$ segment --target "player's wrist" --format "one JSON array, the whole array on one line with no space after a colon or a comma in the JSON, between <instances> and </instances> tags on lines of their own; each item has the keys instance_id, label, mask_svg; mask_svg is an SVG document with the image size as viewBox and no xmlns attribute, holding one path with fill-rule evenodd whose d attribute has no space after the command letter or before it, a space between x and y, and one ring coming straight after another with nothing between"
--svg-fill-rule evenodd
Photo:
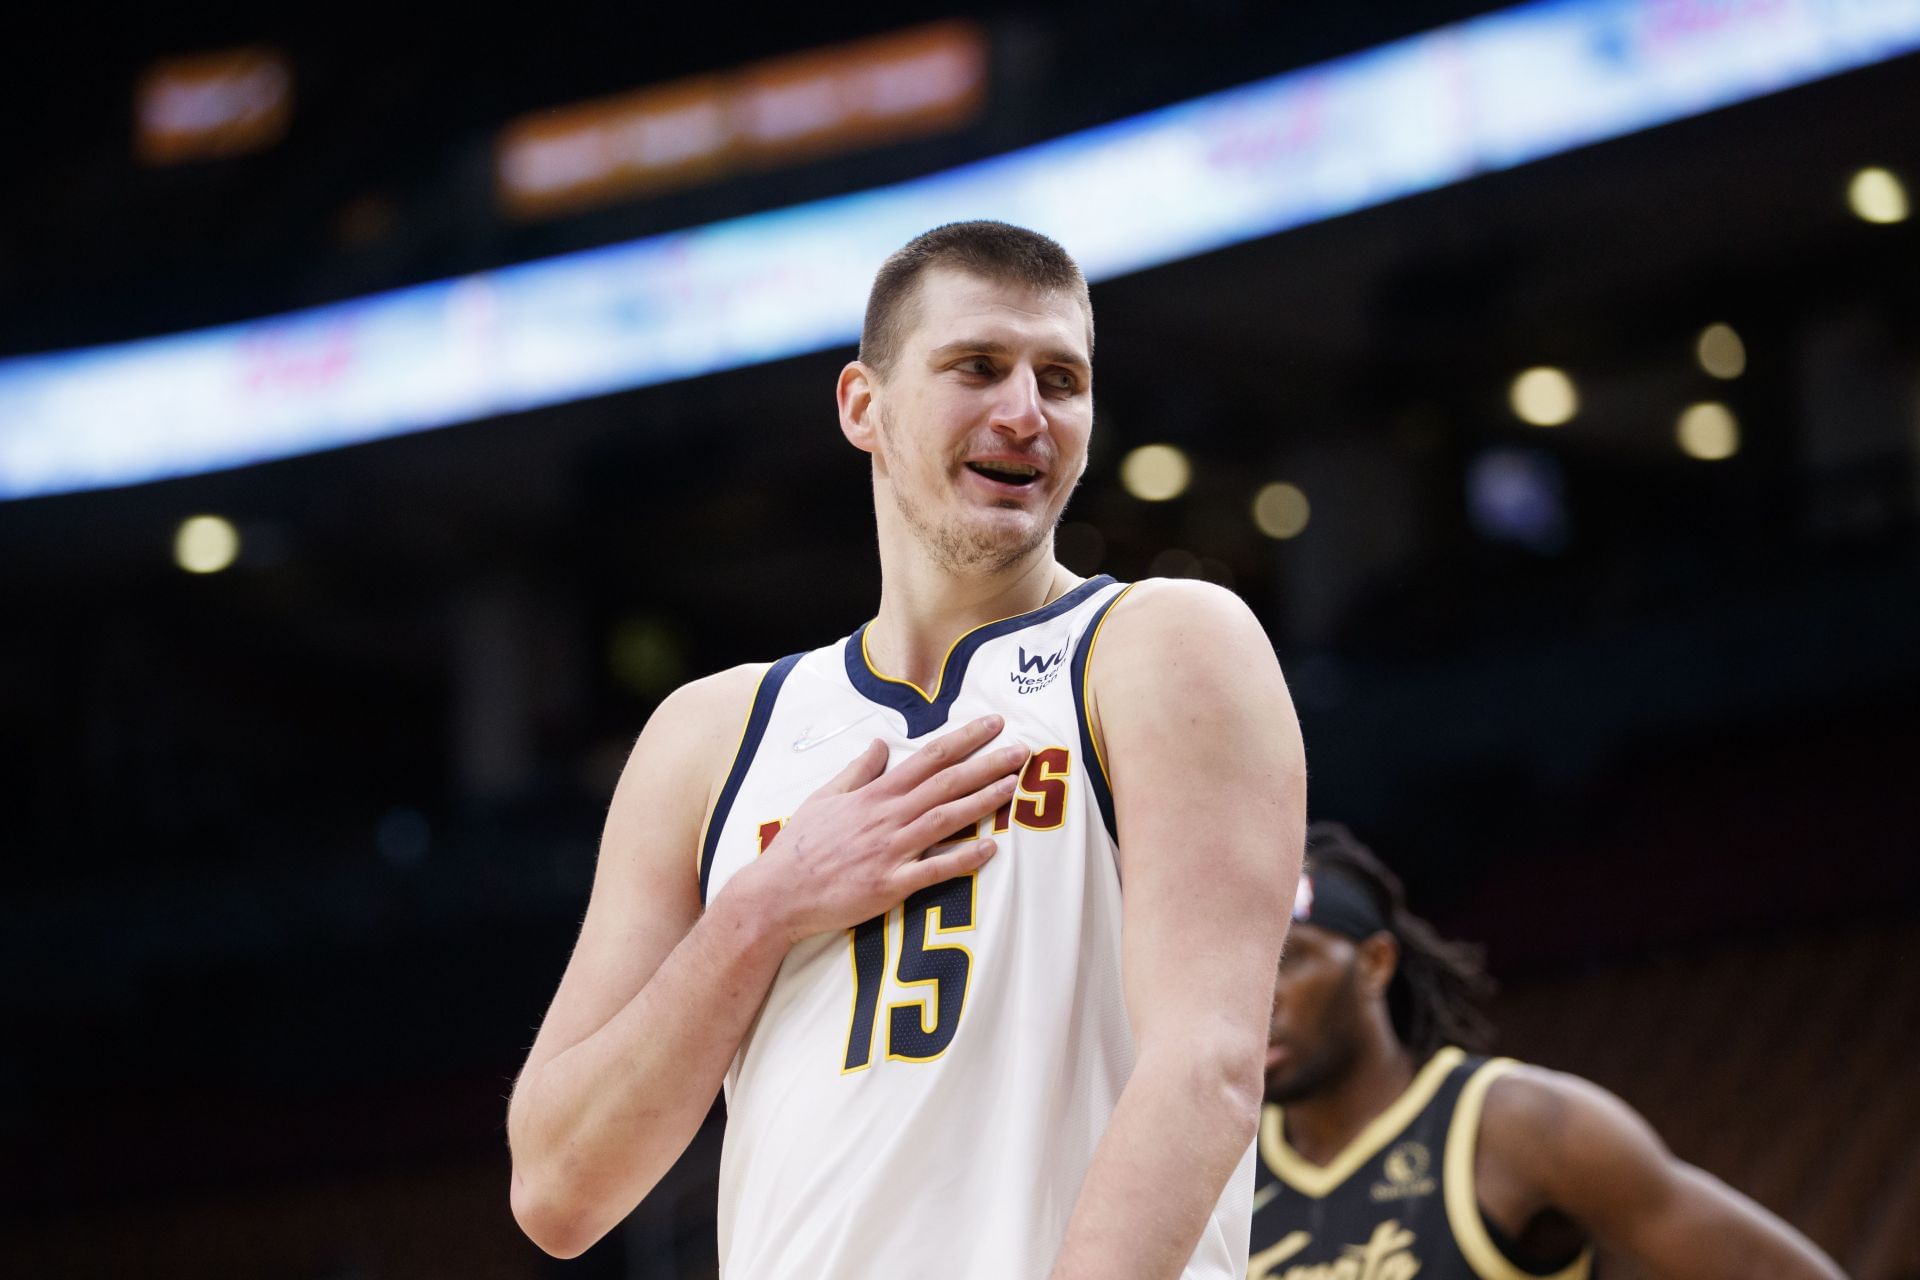
<instances>
[{"instance_id":1,"label":"player's wrist","mask_svg":"<svg viewBox=\"0 0 1920 1280\"><path fill-rule=\"evenodd\" d=\"M776 883L766 863L755 863L744 868L730 879L710 905L707 913L732 944L745 951L777 950L782 956L803 936L793 917L793 896Z\"/></svg>"}]
</instances>

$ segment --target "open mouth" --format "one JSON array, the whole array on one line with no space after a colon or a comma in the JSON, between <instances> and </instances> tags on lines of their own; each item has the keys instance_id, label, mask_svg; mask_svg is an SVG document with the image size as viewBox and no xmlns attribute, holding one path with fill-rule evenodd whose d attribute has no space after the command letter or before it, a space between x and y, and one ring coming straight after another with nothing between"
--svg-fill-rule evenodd
<instances>
[{"instance_id":1,"label":"open mouth","mask_svg":"<svg viewBox=\"0 0 1920 1280\"><path fill-rule=\"evenodd\" d=\"M969 461L965 465L976 474L993 481L1018 487L1028 486L1038 479L1040 472L1036 467L1024 463L996 461Z\"/></svg>"}]
</instances>

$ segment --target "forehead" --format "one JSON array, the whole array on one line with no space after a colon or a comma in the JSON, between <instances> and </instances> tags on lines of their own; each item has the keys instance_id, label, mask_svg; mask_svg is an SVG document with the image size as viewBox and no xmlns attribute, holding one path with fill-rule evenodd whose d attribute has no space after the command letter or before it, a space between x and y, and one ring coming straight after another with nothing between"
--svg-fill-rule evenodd
<instances>
[{"instance_id":1,"label":"forehead","mask_svg":"<svg viewBox=\"0 0 1920 1280\"><path fill-rule=\"evenodd\" d=\"M921 278L914 306L915 322L907 345L930 349L957 340L992 338L1001 341L1027 341L1070 351L1089 364L1089 314L1075 292L993 280L949 268L929 269Z\"/></svg>"},{"instance_id":2,"label":"forehead","mask_svg":"<svg viewBox=\"0 0 1920 1280\"><path fill-rule=\"evenodd\" d=\"M1327 929L1306 922L1296 921L1290 927L1284 949L1288 955L1319 957L1334 953L1342 947L1352 945L1345 937Z\"/></svg>"}]
</instances>

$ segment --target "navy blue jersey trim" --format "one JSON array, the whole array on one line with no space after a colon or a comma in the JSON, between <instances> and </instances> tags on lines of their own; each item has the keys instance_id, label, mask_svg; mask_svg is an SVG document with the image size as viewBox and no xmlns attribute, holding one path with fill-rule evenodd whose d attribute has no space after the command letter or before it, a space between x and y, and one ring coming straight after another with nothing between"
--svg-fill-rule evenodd
<instances>
[{"instance_id":1,"label":"navy blue jersey trim","mask_svg":"<svg viewBox=\"0 0 1920 1280\"><path fill-rule=\"evenodd\" d=\"M843 643L845 672L855 689L869 700L898 713L904 720L908 738L917 738L944 726L962 687L969 661L980 646L991 640L1049 620L1075 608L1115 580L1106 574L1092 578L1040 609L983 625L964 634L949 651L932 697L910 683L881 676L869 666L863 641L870 623L864 625Z\"/></svg>"},{"instance_id":2,"label":"navy blue jersey trim","mask_svg":"<svg viewBox=\"0 0 1920 1280\"><path fill-rule=\"evenodd\" d=\"M701 857L699 875L699 891L702 902L706 902L711 871L723 827L767 728L778 693L788 675L805 654L793 654L781 659L770 667L760 681L734 760L709 820Z\"/></svg>"},{"instance_id":3,"label":"navy blue jersey trim","mask_svg":"<svg viewBox=\"0 0 1920 1280\"><path fill-rule=\"evenodd\" d=\"M1127 592L1122 590L1100 606L1089 620L1076 646L1071 663L1072 691L1082 750L1083 768L1092 788L1107 830L1117 847L1118 843L1116 810L1103 757L1094 739L1088 712L1086 681L1093 649L1100 627L1108 613Z\"/></svg>"}]
</instances>

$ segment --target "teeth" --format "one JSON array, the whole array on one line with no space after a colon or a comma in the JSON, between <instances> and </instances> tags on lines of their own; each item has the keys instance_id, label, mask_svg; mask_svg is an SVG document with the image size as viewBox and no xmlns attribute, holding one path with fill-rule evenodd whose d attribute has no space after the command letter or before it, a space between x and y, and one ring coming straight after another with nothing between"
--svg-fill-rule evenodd
<instances>
[{"instance_id":1,"label":"teeth","mask_svg":"<svg viewBox=\"0 0 1920 1280\"><path fill-rule=\"evenodd\" d=\"M1038 474L1036 468L1025 464L1009 463L993 461L980 461L970 464L976 469L1021 478L1030 478Z\"/></svg>"}]
</instances>

